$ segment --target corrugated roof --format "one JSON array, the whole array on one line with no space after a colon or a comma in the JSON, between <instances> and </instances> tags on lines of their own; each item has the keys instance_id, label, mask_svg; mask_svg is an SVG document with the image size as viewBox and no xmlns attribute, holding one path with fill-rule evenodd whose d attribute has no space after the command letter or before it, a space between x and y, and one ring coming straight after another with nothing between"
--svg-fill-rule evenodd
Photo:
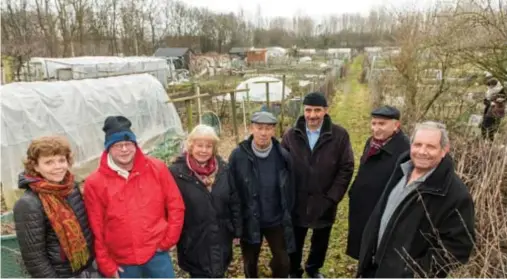
<instances>
[{"instance_id":1,"label":"corrugated roof","mask_svg":"<svg viewBox=\"0 0 507 279\"><path fill-rule=\"evenodd\" d=\"M185 55L186 52L190 50L189 48L160 48L158 49L157 49L153 56L162 57L177 57Z\"/></svg>"}]
</instances>

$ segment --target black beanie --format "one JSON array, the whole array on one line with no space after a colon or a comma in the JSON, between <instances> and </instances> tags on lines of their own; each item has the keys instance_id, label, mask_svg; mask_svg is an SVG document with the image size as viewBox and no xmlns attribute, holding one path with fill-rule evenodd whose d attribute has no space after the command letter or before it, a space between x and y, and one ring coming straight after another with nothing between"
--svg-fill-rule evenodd
<instances>
[{"instance_id":1,"label":"black beanie","mask_svg":"<svg viewBox=\"0 0 507 279\"><path fill-rule=\"evenodd\" d=\"M325 97L324 94L323 94L319 92L313 92L306 95L303 102L303 105L315 106L328 107L327 102Z\"/></svg>"},{"instance_id":2,"label":"black beanie","mask_svg":"<svg viewBox=\"0 0 507 279\"><path fill-rule=\"evenodd\" d=\"M108 150L110 146L117 142L122 141L131 141L137 143L135 135L130 128L131 124L130 120L123 116L110 116L106 118L106 119L102 130L105 132L105 149Z\"/></svg>"}]
</instances>

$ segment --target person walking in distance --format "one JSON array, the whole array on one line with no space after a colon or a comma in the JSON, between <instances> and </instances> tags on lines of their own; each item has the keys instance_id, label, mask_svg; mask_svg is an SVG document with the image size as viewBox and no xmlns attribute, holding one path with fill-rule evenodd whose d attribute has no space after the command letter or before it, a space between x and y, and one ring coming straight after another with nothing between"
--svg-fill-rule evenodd
<instances>
[{"instance_id":1,"label":"person walking in distance","mask_svg":"<svg viewBox=\"0 0 507 279\"><path fill-rule=\"evenodd\" d=\"M372 135L366 142L361 158L358 172L349 192L349 225L347 247L346 254L357 260L359 257L361 238L365 225L377 202L380 198L392 172L399 156L410 148L409 138L400 130L400 113L398 109L390 106L383 106L376 109L371 112L371 129Z\"/></svg>"},{"instance_id":2,"label":"person walking in distance","mask_svg":"<svg viewBox=\"0 0 507 279\"><path fill-rule=\"evenodd\" d=\"M333 123L329 115L327 102L323 94L318 92L314 92L306 95L303 102L304 108L304 115L297 120L296 126L287 131L283 137L282 144L289 152L294 163L294 169L296 181L296 201L293 216L296 251L291 254L291 277L302 278L303 272L301 265L303 248L308 229L313 229L310 253L304 269L309 276L315 278L324 278L319 270L323 266L327 252L330 234L334 222L338 204L344 196L352 177L354 168L354 158L348 132L342 127Z\"/></svg>"},{"instance_id":3,"label":"person walking in distance","mask_svg":"<svg viewBox=\"0 0 507 279\"><path fill-rule=\"evenodd\" d=\"M258 261L263 238L266 238L273 256L270 263L273 278L287 278L289 274L289 253L294 251L294 238L292 229L291 212L293 205L294 195L292 165L289 155L274 137L277 120L271 113L262 111L252 115L250 128L252 135L241 143L231 154L229 160L230 171L240 199L243 224L243 231L241 239L241 249L243 257L245 277L250 278L258 278Z\"/></svg>"},{"instance_id":4,"label":"person walking in distance","mask_svg":"<svg viewBox=\"0 0 507 279\"><path fill-rule=\"evenodd\" d=\"M103 129L105 133L105 149L100 160L99 167L85 180L84 199L95 241L96 259L100 270L106 277L137 278L141 277L160 278L171 278L175 277L171 260L168 250L177 244L182 230L185 206L176 183L164 162L144 154L137 145L136 137L130 128L132 123L124 116L111 116L106 118Z\"/></svg>"},{"instance_id":5,"label":"person walking in distance","mask_svg":"<svg viewBox=\"0 0 507 279\"><path fill-rule=\"evenodd\" d=\"M430 277L446 277L452 269L467 262L474 246L475 239L474 222L474 205L468 189L455 172L452 160L449 154L449 140L445 126L439 123L429 121L416 125L411 140L410 150L401 155L381 197L371 215L363 232L357 273L357 277L385 278Z\"/></svg>"}]
</instances>

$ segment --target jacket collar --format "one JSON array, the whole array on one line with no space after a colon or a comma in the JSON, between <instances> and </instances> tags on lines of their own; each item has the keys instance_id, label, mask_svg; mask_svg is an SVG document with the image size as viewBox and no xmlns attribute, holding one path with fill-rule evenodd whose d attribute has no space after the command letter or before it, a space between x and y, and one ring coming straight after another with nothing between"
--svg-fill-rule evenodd
<instances>
[{"instance_id":1,"label":"jacket collar","mask_svg":"<svg viewBox=\"0 0 507 279\"><path fill-rule=\"evenodd\" d=\"M453 178L454 166L452 159L448 153L437 166L433 172L426 179L420 186L419 191L436 195L444 196L447 194L450 183L452 178ZM407 151L401 155L397 166L397 172L403 175L400 165L410 160L410 151Z\"/></svg>"},{"instance_id":2,"label":"jacket collar","mask_svg":"<svg viewBox=\"0 0 507 279\"><path fill-rule=\"evenodd\" d=\"M399 146L399 141L403 141L406 136L403 131L400 130L395 134L392 136L392 138L380 149L383 150L391 155L395 153L396 153L397 150Z\"/></svg>"},{"instance_id":3,"label":"jacket collar","mask_svg":"<svg viewBox=\"0 0 507 279\"><path fill-rule=\"evenodd\" d=\"M253 159L254 157L255 159L255 154L254 154L251 146L253 139L253 135L250 135L247 139L239 143L239 148L245 152L252 161ZM272 137L273 146L273 150L275 150L280 153L279 154L283 156L282 148L279 142L276 138Z\"/></svg>"}]
</instances>

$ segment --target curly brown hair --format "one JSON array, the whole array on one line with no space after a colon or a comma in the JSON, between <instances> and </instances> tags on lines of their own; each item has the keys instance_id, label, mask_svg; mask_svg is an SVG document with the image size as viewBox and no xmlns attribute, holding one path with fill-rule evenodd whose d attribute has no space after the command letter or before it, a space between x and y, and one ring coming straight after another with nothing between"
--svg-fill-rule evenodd
<instances>
[{"instance_id":1,"label":"curly brown hair","mask_svg":"<svg viewBox=\"0 0 507 279\"><path fill-rule=\"evenodd\" d=\"M59 136L45 136L32 140L27 150L27 154L26 158L23 162L26 175L33 176L41 176L34 168L38 165L38 161L40 157L50 156L61 155L65 156L69 165L69 169L73 163L72 151L69 143L67 139L63 137Z\"/></svg>"}]
</instances>

